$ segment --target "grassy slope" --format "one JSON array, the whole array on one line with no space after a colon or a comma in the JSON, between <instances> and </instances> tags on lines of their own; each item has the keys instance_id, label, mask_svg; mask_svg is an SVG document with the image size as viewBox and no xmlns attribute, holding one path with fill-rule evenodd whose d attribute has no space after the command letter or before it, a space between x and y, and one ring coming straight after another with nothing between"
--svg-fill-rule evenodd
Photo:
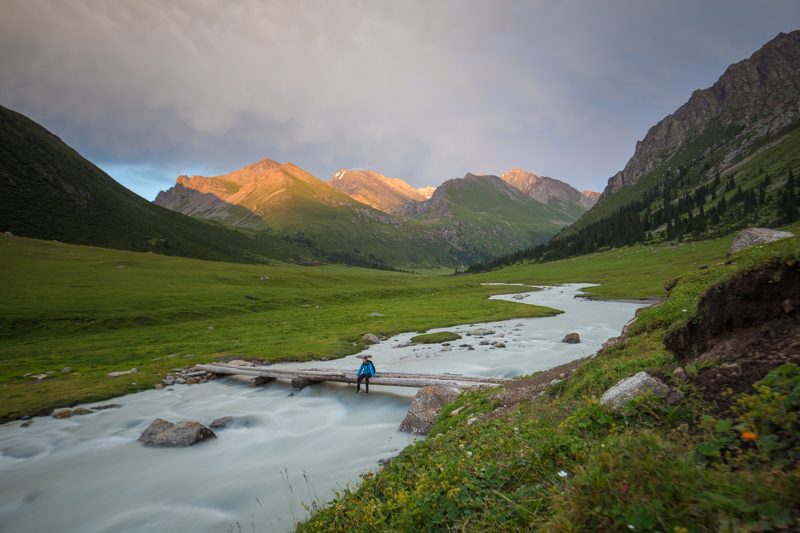
<instances>
[{"instance_id":1,"label":"grassy slope","mask_svg":"<svg viewBox=\"0 0 800 533\"><path fill-rule=\"evenodd\" d=\"M665 531L685 533L692 531L766 531L798 525L800 469L789 457L800 458L800 370L796 366L772 373L772 383L742 397L735 418L715 419L705 404L686 387L687 399L672 407L648 397L631 404L621 413L613 413L598 405L597 397L616 381L642 370L670 373L676 364L662 342L666 329L694 314L699 297L706 289L736 273L767 262L797 261L800 256L799 237L742 252L733 263L687 273L662 305L642 311L626 342L583 364L571 379L550 387L543 397L526 401L505 414L469 425L467 419L492 412L497 404L488 391L463 394L445 413L460 407L456 415L444 414L426 441L410 446L379 472L366 474L359 485L342 490L337 498L298 527L300 531L409 531L432 530L483 531ZM688 373L698 371L689 364Z\"/></svg>"},{"instance_id":2,"label":"grassy slope","mask_svg":"<svg viewBox=\"0 0 800 533\"><path fill-rule=\"evenodd\" d=\"M0 230L25 236L139 251L156 251L163 254L242 262L263 262L269 258L302 257L306 252L295 244L265 235L255 239L219 226L202 222L154 205L123 187L55 136L26 117L0 106Z\"/></svg>"},{"instance_id":3,"label":"grassy slope","mask_svg":"<svg viewBox=\"0 0 800 533\"><path fill-rule=\"evenodd\" d=\"M64 244L0 235L0 268L3 296L0 303L0 418L44 412L54 406L107 397L152 386L172 367L207 361L222 353L273 360L344 356L358 349L352 345L363 333L391 334L470 322L550 314L553 310L485 299L488 295L513 289L482 286L474 279L386 272L348 267L257 266L203 261ZM138 367L138 375L106 379L106 372ZM52 378L37 383L23 374L56 371ZM73 367L73 373L59 373L66 366ZM367 317L371 312L383 313L384 317Z\"/></svg>"},{"instance_id":4,"label":"grassy slope","mask_svg":"<svg viewBox=\"0 0 800 533\"><path fill-rule=\"evenodd\" d=\"M478 180L464 179L456 186L446 188L441 194L445 194L450 215L443 218L429 212L420 213L416 218L431 227L452 227L456 221L460 229L467 238L472 253L462 258L467 261L484 260L522 248L539 244L546 241L563 227L573 222L580 216L575 207L564 204L549 206L530 199L520 193L518 198L510 198L505 194Z\"/></svg>"},{"instance_id":5,"label":"grassy slope","mask_svg":"<svg viewBox=\"0 0 800 533\"><path fill-rule=\"evenodd\" d=\"M495 272L471 276L441 276L441 270L416 275L343 267L254 266L209 262L0 236L0 264L4 297L0 302L0 389L3 399L0 417L45 411L53 406L106 397L150 386L172 367L206 361L219 354L238 354L265 359L305 359L343 356L356 350L351 343L367 332L389 334L471 322L541 314L544 310L520 304L485 300L489 294L514 290L501 287L480 287L481 282L545 283L594 282L603 284L589 290L593 296L608 298L644 298L663 295L663 282L705 264L722 261L731 238L658 248L632 247L549 263L515 266ZM76 373L55 376L39 384L23 374L59 370L69 365ZM105 372L137 367L141 373L131 377L106 379ZM371 312L380 312L386 317L368 318Z\"/></svg>"},{"instance_id":6,"label":"grassy slope","mask_svg":"<svg viewBox=\"0 0 800 533\"><path fill-rule=\"evenodd\" d=\"M625 187L597 204L576 222L559 235L558 239L567 239L581 228L607 217L620 208L633 202L641 200L649 191L663 183L667 178L667 169L683 168L686 173L686 184L677 189L676 199L692 191L699 185L711 183L713 177L706 172L716 167L727 150L732 149L737 141L737 130L716 125L711 127L702 135L692 141L645 175L636 183ZM769 191L774 194L779 191L789 169L793 169L796 174L800 166L800 126L796 125L766 137L751 148L750 152L740 155L733 165L721 174L722 182L718 191L729 203L729 216L724 216L717 226L709 228L709 233L720 234L756 224L771 226L777 218L775 200L744 217L732 212L738 205L730 203L735 191L725 192L726 179L733 176L735 185L746 191L756 187L763 178L762 170L768 173L773 177L773 185ZM717 203L708 196L704 208L707 212ZM659 197L651 205L654 210L662 207L663 203ZM692 214L697 215L699 209L695 208Z\"/></svg>"}]
</instances>

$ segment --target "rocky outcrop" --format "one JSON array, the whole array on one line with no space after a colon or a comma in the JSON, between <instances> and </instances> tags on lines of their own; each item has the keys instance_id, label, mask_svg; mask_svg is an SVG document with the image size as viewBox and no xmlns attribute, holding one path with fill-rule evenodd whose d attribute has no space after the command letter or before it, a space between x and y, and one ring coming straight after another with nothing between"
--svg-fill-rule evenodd
<instances>
[{"instance_id":1,"label":"rocky outcrop","mask_svg":"<svg viewBox=\"0 0 800 533\"><path fill-rule=\"evenodd\" d=\"M712 125L739 130L736 137L742 141L734 144L737 152L747 149L751 143L766 135L800 120L800 30L787 34L781 33L747 59L730 66L714 85L707 89L695 91L687 103L652 127L641 142L637 143L634 154L623 170L610 178L600 200L618 191L623 187L633 184L691 140L705 132Z\"/></svg>"},{"instance_id":2,"label":"rocky outcrop","mask_svg":"<svg viewBox=\"0 0 800 533\"><path fill-rule=\"evenodd\" d=\"M424 201L431 196L425 196L402 179L396 178L390 178L371 170L358 170L340 169L329 182L331 186L358 201L371 207L387 213L399 213L407 203L414 201Z\"/></svg>"},{"instance_id":3,"label":"rocky outcrop","mask_svg":"<svg viewBox=\"0 0 800 533\"><path fill-rule=\"evenodd\" d=\"M749 228L739 231L735 236L731 247L728 252L729 256L739 251L749 248L753 246L787 238L794 236L793 233L765 228Z\"/></svg>"},{"instance_id":4,"label":"rocky outcrop","mask_svg":"<svg viewBox=\"0 0 800 533\"><path fill-rule=\"evenodd\" d=\"M587 190L584 190L580 192L586 198L587 208L590 208L596 204L602 194L599 192Z\"/></svg>"},{"instance_id":5,"label":"rocky outcrop","mask_svg":"<svg viewBox=\"0 0 800 533\"><path fill-rule=\"evenodd\" d=\"M193 445L204 440L216 438L215 432L195 421L183 421L176 423L172 423L163 419L158 418L151 423L138 439L144 446L151 447L185 447Z\"/></svg>"},{"instance_id":6,"label":"rocky outcrop","mask_svg":"<svg viewBox=\"0 0 800 533\"><path fill-rule=\"evenodd\" d=\"M224 416L213 420L209 426L212 429L222 429L227 428L234 424L235 420L233 416Z\"/></svg>"},{"instance_id":7,"label":"rocky outcrop","mask_svg":"<svg viewBox=\"0 0 800 533\"><path fill-rule=\"evenodd\" d=\"M650 393L659 397L666 397L670 392L670 388L664 383L644 372L640 372L632 376L621 380L605 392L603 394L600 400L600 404L615 410L621 409L627 402L636 398L644 394Z\"/></svg>"},{"instance_id":8,"label":"rocky outcrop","mask_svg":"<svg viewBox=\"0 0 800 533\"><path fill-rule=\"evenodd\" d=\"M455 387L437 386L420 387L413 401L406 416L399 427L399 431L425 435L429 432L433 425L441 414L443 406L455 400L462 393L461 389Z\"/></svg>"},{"instance_id":9,"label":"rocky outcrop","mask_svg":"<svg viewBox=\"0 0 800 533\"><path fill-rule=\"evenodd\" d=\"M595 202L591 198L586 196L568 184L556 179L535 174L518 168L514 168L500 175L501 179L530 197L546 205L552 205L560 203L572 204L583 210L589 209Z\"/></svg>"}]
</instances>

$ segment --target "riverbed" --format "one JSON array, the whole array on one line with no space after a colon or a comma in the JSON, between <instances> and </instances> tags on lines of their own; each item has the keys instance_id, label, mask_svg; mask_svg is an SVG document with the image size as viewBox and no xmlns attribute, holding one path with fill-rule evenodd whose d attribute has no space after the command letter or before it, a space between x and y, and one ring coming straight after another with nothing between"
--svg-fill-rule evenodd
<instances>
[{"instance_id":1,"label":"riverbed","mask_svg":"<svg viewBox=\"0 0 800 533\"><path fill-rule=\"evenodd\" d=\"M181 385L129 395L85 407L114 403L121 406L63 420L37 416L28 428L17 422L0 425L0 532L121 532L183 531L192 532L259 531L283 532L307 514L307 506L328 502L334 491L358 480L360 474L375 468L418 438L397 431L416 390L396 387L372 386L369 396L355 394L353 385L321 384L296 391L283 381L252 388L229 378L200 385ZM448 372L479 376L512 377L550 368L596 352L604 341L617 334L642 303L592 301L577 297L586 284L570 284L518 295L502 295L495 298L548 306L565 311L558 316L455 326L431 330L458 332L463 338L448 345L407 346L414 333L400 334L367 349L378 369L411 372ZM155 417L171 420L195 419L207 425L221 416L236 416L235 426L217 431L218 438L184 449L146 449L135 440ZM289 367L357 368L359 361L353 356L333 361L275 365ZM566 344L560 341L567 332L579 332L581 344ZM467 335L479 328L493 331L482 335Z\"/></svg>"}]
</instances>

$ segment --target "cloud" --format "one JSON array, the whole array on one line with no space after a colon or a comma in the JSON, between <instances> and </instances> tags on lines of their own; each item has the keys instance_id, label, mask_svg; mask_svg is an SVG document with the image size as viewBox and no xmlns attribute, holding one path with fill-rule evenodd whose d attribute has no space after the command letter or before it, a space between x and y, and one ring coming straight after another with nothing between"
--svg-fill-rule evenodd
<instances>
[{"instance_id":1,"label":"cloud","mask_svg":"<svg viewBox=\"0 0 800 533\"><path fill-rule=\"evenodd\" d=\"M167 169L190 167L227 171L263 157L293 161L325 179L341 167L366 164L386 174L403 177L416 185L441 182L469 171L500 172L514 165L568 180L580 187L600 187L607 177L621 168L648 127L686 100L693 89L712 83L728 63L745 57L800 15L796 2L774 0L768 13L756 1L675 2L475 1L372 0L296 1L139 0L135 2L86 0L5 0L4 16L0 21L0 101L43 123L91 159L116 169L151 169L159 184Z\"/></svg>"}]
</instances>

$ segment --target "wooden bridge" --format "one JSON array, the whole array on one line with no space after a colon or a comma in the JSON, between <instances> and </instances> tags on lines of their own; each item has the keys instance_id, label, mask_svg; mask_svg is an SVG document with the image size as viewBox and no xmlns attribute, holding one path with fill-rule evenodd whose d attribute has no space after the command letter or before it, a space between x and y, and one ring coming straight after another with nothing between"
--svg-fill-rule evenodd
<instances>
[{"instance_id":1,"label":"wooden bridge","mask_svg":"<svg viewBox=\"0 0 800 533\"><path fill-rule=\"evenodd\" d=\"M289 380L294 387L302 389L306 386L325 381L347 383L357 383L357 372L330 368L290 369L277 369L270 366L249 366L215 363L195 366L198 370L223 375L243 375L256 377L256 384L264 384L278 379ZM445 373L441 374L408 373L396 372L379 372L374 376L370 378L370 385L383 385L413 387L423 387L435 385L453 386L462 389L470 389L501 386L509 382L508 378L498 378L476 377Z\"/></svg>"}]
</instances>

